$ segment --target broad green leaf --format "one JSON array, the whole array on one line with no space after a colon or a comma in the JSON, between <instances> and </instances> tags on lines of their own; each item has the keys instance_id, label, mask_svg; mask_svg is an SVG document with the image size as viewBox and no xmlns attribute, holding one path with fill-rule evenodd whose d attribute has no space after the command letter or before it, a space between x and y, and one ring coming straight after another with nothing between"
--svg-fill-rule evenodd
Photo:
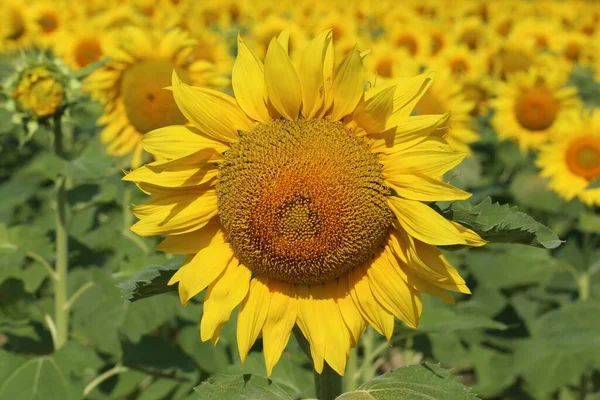
<instances>
[{"instance_id":1,"label":"broad green leaf","mask_svg":"<svg viewBox=\"0 0 600 400\"><path fill-rule=\"evenodd\" d=\"M202 370L210 374L222 373L226 370L229 363L225 345L221 341L215 346L209 341L203 343L200 339L199 327L195 325L193 326L187 326L180 331L177 337L177 342L179 346L187 355L191 357Z\"/></svg>"},{"instance_id":2,"label":"broad green leaf","mask_svg":"<svg viewBox=\"0 0 600 400\"><path fill-rule=\"evenodd\" d=\"M157 336L145 336L137 343L123 342L123 361L126 366L139 367L160 371L164 373L170 373L176 370L180 370L189 372L194 370L195 366L191 358L172 345L168 343L163 339Z\"/></svg>"},{"instance_id":3,"label":"broad green leaf","mask_svg":"<svg viewBox=\"0 0 600 400\"><path fill-rule=\"evenodd\" d=\"M286 348L280 359L274 368L270 379L288 394L294 398L311 398L315 396L314 387L314 379L312 371L303 367L303 364L307 362L306 356L297 345L296 354L292 351L293 347L291 342ZM246 374L261 375L265 374L266 369L264 360L264 356L262 352L254 351L250 352L243 367L239 364L239 358L236 357L234 365L229 366L229 372L234 373L242 372ZM292 334L290 342L295 340Z\"/></svg>"},{"instance_id":4,"label":"broad green leaf","mask_svg":"<svg viewBox=\"0 0 600 400\"><path fill-rule=\"evenodd\" d=\"M539 398L543 398L587 371L600 367L600 325L600 302L590 300L586 302L576 302L547 313L533 324L531 330L531 338L525 341L519 346L515 355L515 365L526 382L526 386Z\"/></svg>"},{"instance_id":5,"label":"broad green leaf","mask_svg":"<svg viewBox=\"0 0 600 400\"><path fill-rule=\"evenodd\" d=\"M0 400L35 400L62 399L67 400L71 398L68 379L51 356L45 356L29 360L14 369L0 384Z\"/></svg>"},{"instance_id":6,"label":"broad green leaf","mask_svg":"<svg viewBox=\"0 0 600 400\"><path fill-rule=\"evenodd\" d=\"M256 399L267 400L292 400L293 398L286 394L277 384L270 380L256 375L244 374L246 375L222 375L211 378L194 388L200 400L252 400Z\"/></svg>"},{"instance_id":7,"label":"broad green leaf","mask_svg":"<svg viewBox=\"0 0 600 400\"><path fill-rule=\"evenodd\" d=\"M541 177L534 172L523 172L516 175L513 180L510 187L511 193L518 204L532 209L539 210L553 214L560 213L566 203L554 192L550 190L546 179Z\"/></svg>"},{"instance_id":8,"label":"broad green leaf","mask_svg":"<svg viewBox=\"0 0 600 400\"><path fill-rule=\"evenodd\" d=\"M477 316L466 314L460 314L450 308L442 306L434 307L430 307L424 306L423 313L417 331L424 333L447 333L478 329L503 330L507 327L503 324L485 317Z\"/></svg>"},{"instance_id":9,"label":"broad green leaf","mask_svg":"<svg viewBox=\"0 0 600 400\"><path fill-rule=\"evenodd\" d=\"M493 203L489 197L475 205L465 201L458 201L451 204L441 212L447 218L473 230L486 240L499 243L519 243L552 249L558 247L562 242L552 230L536 221L525 213L519 212L517 207Z\"/></svg>"},{"instance_id":10,"label":"broad green leaf","mask_svg":"<svg viewBox=\"0 0 600 400\"><path fill-rule=\"evenodd\" d=\"M143 335L150 333L169 321L175 320L178 310L181 306L177 296L166 294L141 300L128 305L125 320L121 328L121 333L125 334L130 341L134 342L138 342Z\"/></svg>"},{"instance_id":11,"label":"broad green leaf","mask_svg":"<svg viewBox=\"0 0 600 400\"><path fill-rule=\"evenodd\" d=\"M476 383L473 388L482 396L487 398L499 396L508 387L512 385L518 375L515 370L514 357L511 353L506 353L487 347L476 345L469 350L475 365Z\"/></svg>"},{"instance_id":12,"label":"broad green leaf","mask_svg":"<svg viewBox=\"0 0 600 400\"><path fill-rule=\"evenodd\" d=\"M153 264L147 266L131 278L119 285L124 299L132 302L144 298L168 292L177 291L177 285L168 286L167 283L176 270L181 266L182 262L180 257L175 257L162 264Z\"/></svg>"},{"instance_id":13,"label":"broad green leaf","mask_svg":"<svg viewBox=\"0 0 600 400\"><path fill-rule=\"evenodd\" d=\"M490 244L481 249L467 253L466 258L469 268L478 281L483 283L490 288L507 288L515 286L539 284L548 281L552 275L560 269L560 263L552 257L549 250L529 247L522 245Z\"/></svg>"},{"instance_id":14,"label":"broad green leaf","mask_svg":"<svg viewBox=\"0 0 600 400\"><path fill-rule=\"evenodd\" d=\"M108 271L96 270L92 272L77 270L70 273L69 278L72 292L88 282L94 282L93 286L83 293L75 303L72 309L72 324L73 336L87 339L89 344L101 352L118 355L121 351L121 347L119 339L119 328L123 323L127 306L120 297L120 293Z\"/></svg>"},{"instance_id":15,"label":"broad green leaf","mask_svg":"<svg viewBox=\"0 0 600 400\"><path fill-rule=\"evenodd\" d=\"M63 171L63 175L77 179L83 180L88 182L102 179L117 172L116 163L116 158L105 153L99 143L98 138L90 141L86 147L78 157L66 164Z\"/></svg>"},{"instance_id":16,"label":"broad green leaf","mask_svg":"<svg viewBox=\"0 0 600 400\"><path fill-rule=\"evenodd\" d=\"M98 117L102 115L102 107L99 103L94 101L89 100L79 102L72 106L70 110L71 114L70 116L75 126L86 131L92 131L96 126L96 122Z\"/></svg>"},{"instance_id":17,"label":"broad green leaf","mask_svg":"<svg viewBox=\"0 0 600 400\"><path fill-rule=\"evenodd\" d=\"M451 370L443 369L439 365L427 364L421 364L400 368L377 377L361 385L357 390L345 393L337 397L336 400L421 400L425 399L432 400L470 400L477 399L476 395L471 393L471 389L463 385L457 377L453 376Z\"/></svg>"}]
</instances>

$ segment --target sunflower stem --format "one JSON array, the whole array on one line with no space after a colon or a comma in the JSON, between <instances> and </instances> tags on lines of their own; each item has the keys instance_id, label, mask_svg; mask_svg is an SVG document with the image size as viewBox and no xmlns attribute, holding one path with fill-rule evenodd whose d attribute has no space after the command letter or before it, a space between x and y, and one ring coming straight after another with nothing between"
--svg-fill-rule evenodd
<instances>
[{"instance_id":1,"label":"sunflower stem","mask_svg":"<svg viewBox=\"0 0 600 400\"><path fill-rule=\"evenodd\" d=\"M319 400L333 400L341 394L342 394L342 376L338 375L325 361L321 375L314 370L314 364L313 366L315 386L316 398ZM312 358L310 350L310 345L298 327L296 325L293 329L294 335L298 343L304 352L312 362Z\"/></svg>"},{"instance_id":2,"label":"sunflower stem","mask_svg":"<svg viewBox=\"0 0 600 400\"><path fill-rule=\"evenodd\" d=\"M55 312L56 338L55 349L58 350L66 343L68 337L69 311L66 307L67 299L68 245L67 216L67 210L66 187L67 181L65 176L59 176L56 182L56 227L55 244L56 250L54 290ZM61 115L59 114L54 117L54 145L56 154L61 158L65 158L65 152L63 146L63 139L61 121Z\"/></svg>"}]
</instances>

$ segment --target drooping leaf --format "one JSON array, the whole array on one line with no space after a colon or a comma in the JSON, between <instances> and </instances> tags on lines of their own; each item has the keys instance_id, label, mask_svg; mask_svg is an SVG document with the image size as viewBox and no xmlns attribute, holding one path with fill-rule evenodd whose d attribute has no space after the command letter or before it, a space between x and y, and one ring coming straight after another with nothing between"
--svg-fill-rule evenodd
<instances>
[{"instance_id":1,"label":"drooping leaf","mask_svg":"<svg viewBox=\"0 0 600 400\"><path fill-rule=\"evenodd\" d=\"M293 400L276 384L268 379L254 375L246 374L242 375L222 375L211 378L194 388L200 400L249 400L253 399L270 400Z\"/></svg>"},{"instance_id":2,"label":"drooping leaf","mask_svg":"<svg viewBox=\"0 0 600 400\"><path fill-rule=\"evenodd\" d=\"M551 249L558 247L562 242L554 232L547 227L536 221L525 213L519 212L517 207L495 203L489 197L475 205L465 201L453 202L446 208L442 212L445 217L473 230L486 240L498 243L518 243Z\"/></svg>"},{"instance_id":3,"label":"drooping leaf","mask_svg":"<svg viewBox=\"0 0 600 400\"><path fill-rule=\"evenodd\" d=\"M147 266L131 278L119 285L124 299L131 302L148 297L177 290L177 285L168 286L167 283L176 270L181 266L182 262L180 257L175 257L162 264L153 264Z\"/></svg>"},{"instance_id":4,"label":"drooping leaf","mask_svg":"<svg viewBox=\"0 0 600 400\"><path fill-rule=\"evenodd\" d=\"M476 395L471 393L471 389L463 385L457 377L453 376L451 370L441 368L439 365L425 364L413 365L397 369L377 377L361 385L357 390L345 393L337 397L336 400L422 400L426 398L430 400L470 400L477 399Z\"/></svg>"},{"instance_id":5,"label":"drooping leaf","mask_svg":"<svg viewBox=\"0 0 600 400\"><path fill-rule=\"evenodd\" d=\"M177 338L177 342L182 350L193 359L202 370L211 374L221 373L225 371L229 362L227 355L225 346L219 341L218 345L213 345L210 341L204 342L200 341L199 329L197 325L192 326L187 326L180 331Z\"/></svg>"}]
</instances>

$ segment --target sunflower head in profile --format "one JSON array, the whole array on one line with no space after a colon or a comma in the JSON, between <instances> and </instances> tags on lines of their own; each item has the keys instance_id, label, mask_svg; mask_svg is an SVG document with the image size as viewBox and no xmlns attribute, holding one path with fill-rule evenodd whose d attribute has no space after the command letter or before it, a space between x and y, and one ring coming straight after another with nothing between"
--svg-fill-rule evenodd
<instances>
[{"instance_id":1,"label":"sunflower head in profile","mask_svg":"<svg viewBox=\"0 0 600 400\"><path fill-rule=\"evenodd\" d=\"M600 188L587 188L591 183L600 177L600 110L590 113L573 113L569 119L569 123L562 124L556 137L542 148L538 156L537 164L541 169L541 176L549 178L549 187L568 201L576 197L589 206L600 205Z\"/></svg>"},{"instance_id":2,"label":"sunflower head in profile","mask_svg":"<svg viewBox=\"0 0 600 400\"><path fill-rule=\"evenodd\" d=\"M87 79L86 89L104 104L104 113L97 123L105 126L101 134L101 141L108 145L107 152L115 156L124 156L132 153L131 166L136 167L142 163L142 136L152 130L170 125L185 123L186 119L174 102L172 94L163 88L170 86L172 70L176 70L179 76L187 83L214 87L224 87L229 81L216 73L213 64L204 60L195 61L192 55L195 41L182 31L175 29L166 31L127 27L117 33L114 45L102 48L105 56L112 60L104 67L96 71Z\"/></svg>"},{"instance_id":3,"label":"sunflower head in profile","mask_svg":"<svg viewBox=\"0 0 600 400\"><path fill-rule=\"evenodd\" d=\"M523 151L537 149L554 135L563 118L575 110L580 109L580 102L577 97L577 88L570 86L566 86L570 70L567 65L556 60L551 68L542 68L532 67L525 73L516 73L510 76L508 82L498 82L495 89L496 98L490 102L496 110L492 120L492 124L499 138L515 141Z\"/></svg>"},{"instance_id":4,"label":"sunflower head in profile","mask_svg":"<svg viewBox=\"0 0 600 400\"><path fill-rule=\"evenodd\" d=\"M191 124L171 126L148 133L143 138L144 147L159 159L128 173L124 179L135 182L154 199L132 208L139 220L131 229L142 236L169 235L157 248L165 252L187 255L183 265L168 282L177 285L183 305L206 288L200 331L201 340L218 342L221 328L238 304L237 341L242 362L258 336L262 334L267 371L270 375L288 341L292 329L296 324L309 342L315 370L321 372L325 362L342 375L348 355L368 324L390 340L396 318L415 328L422 310L421 293L432 294L452 303L454 299L447 291L470 293L464 281L435 245L481 245L485 243L475 232L444 218L423 202L464 199L470 195L442 181L441 176L465 157L432 133L448 120L448 114L411 116L414 107L431 83L431 74L390 81L365 91L362 55L355 49L335 63L331 29L317 36L307 46L296 67L290 60L284 35L270 41L264 62L240 39L232 74L233 97L211 89L187 85L179 71L173 73L172 93L180 111Z\"/></svg>"}]
</instances>

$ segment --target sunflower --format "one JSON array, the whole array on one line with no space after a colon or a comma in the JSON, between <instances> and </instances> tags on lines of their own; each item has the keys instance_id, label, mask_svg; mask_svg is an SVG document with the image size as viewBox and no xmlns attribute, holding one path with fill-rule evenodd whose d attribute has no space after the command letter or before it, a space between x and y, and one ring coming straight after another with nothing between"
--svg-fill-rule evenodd
<instances>
[{"instance_id":1,"label":"sunflower","mask_svg":"<svg viewBox=\"0 0 600 400\"><path fill-rule=\"evenodd\" d=\"M536 48L541 51L556 51L558 43L557 44L557 39L564 34L559 24L553 19L543 20L539 18L528 18L526 19L522 19L516 24L512 30L508 40L512 42L520 42L528 40L532 40L535 44Z\"/></svg>"},{"instance_id":2,"label":"sunflower","mask_svg":"<svg viewBox=\"0 0 600 400\"><path fill-rule=\"evenodd\" d=\"M334 68L332 34L328 29L309 43L295 68L280 39L271 39L264 62L240 39L232 74L233 97L211 89L189 86L174 71L172 86L175 102L192 125L165 127L143 136L144 147L160 159L131 172L124 179L135 182L155 199L132 208L139 220L131 229L141 236L169 235L157 248L162 251L187 255L183 264L168 284L177 284L183 305L206 288L200 334L202 340L218 341L221 327L238 305L237 338L241 362L261 332L268 375L278 361L296 323L309 342L315 370L321 373L325 360L338 374L343 374L350 347L354 346L368 323L390 340L395 316L413 328L419 324L422 291L453 302L447 290L470 293L464 281L435 245L481 245L485 243L476 233L441 216L422 202L463 199L471 195L440 181L441 176L465 158L431 133L448 119L448 115L411 116L414 107L431 83L430 74L392 81L365 91L362 58L357 50L350 51Z\"/></svg>"},{"instance_id":3,"label":"sunflower","mask_svg":"<svg viewBox=\"0 0 600 400\"><path fill-rule=\"evenodd\" d=\"M600 205L600 188L586 189L590 183L600 177L600 109L592 113L574 113L567 123L562 124L559 129L560 134L553 140L543 147L538 155L537 164L541 169L541 176L549 178L549 187L568 201L577 197L589 206Z\"/></svg>"},{"instance_id":4,"label":"sunflower","mask_svg":"<svg viewBox=\"0 0 600 400\"><path fill-rule=\"evenodd\" d=\"M577 97L577 88L566 85L568 77L569 68L556 60L551 64L553 68L541 68L533 67L526 73L517 73L510 76L508 82L498 82L495 90L496 98L489 103L496 109L491 122L500 139L509 139L518 143L522 151L537 149L553 135L562 118L566 116L571 112L580 108L580 103Z\"/></svg>"},{"instance_id":5,"label":"sunflower","mask_svg":"<svg viewBox=\"0 0 600 400\"><path fill-rule=\"evenodd\" d=\"M171 93L163 88L169 86L171 71L175 68L183 79L188 82L221 88L228 84L228 80L215 73L213 64L203 60L190 62L195 42L185 33L177 29L165 31L128 27L119 32L120 42L105 49L106 56L112 59L110 63L90 76L86 83L86 88L104 104L104 113L97 123L106 125L101 134L102 143L108 144L107 151L110 155L121 156L132 153L131 166L138 167L142 160L142 136L149 131L165 126L185 122L185 119L174 102Z\"/></svg>"},{"instance_id":6,"label":"sunflower","mask_svg":"<svg viewBox=\"0 0 600 400\"><path fill-rule=\"evenodd\" d=\"M21 48L27 48L31 43L31 33L27 21L28 14L24 1L20 0L8 0L3 3L3 11L0 15L0 49L4 52L9 52Z\"/></svg>"},{"instance_id":7,"label":"sunflower","mask_svg":"<svg viewBox=\"0 0 600 400\"><path fill-rule=\"evenodd\" d=\"M76 20L81 17L81 10L78 6L70 7L66 3L47 0L34 2L32 6L27 8L27 19L28 29L31 33L34 42L39 46L45 48L51 48L56 42L57 38L61 37L67 26L70 21Z\"/></svg>"},{"instance_id":8,"label":"sunflower","mask_svg":"<svg viewBox=\"0 0 600 400\"><path fill-rule=\"evenodd\" d=\"M69 28L60 38L55 45L55 50L56 54L60 55L64 62L73 69L77 70L97 61L101 60L104 56L104 49L112 43L112 35L109 31L99 35L98 33L102 26L94 19L89 19L84 23L71 24Z\"/></svg>"}]
</instances>

